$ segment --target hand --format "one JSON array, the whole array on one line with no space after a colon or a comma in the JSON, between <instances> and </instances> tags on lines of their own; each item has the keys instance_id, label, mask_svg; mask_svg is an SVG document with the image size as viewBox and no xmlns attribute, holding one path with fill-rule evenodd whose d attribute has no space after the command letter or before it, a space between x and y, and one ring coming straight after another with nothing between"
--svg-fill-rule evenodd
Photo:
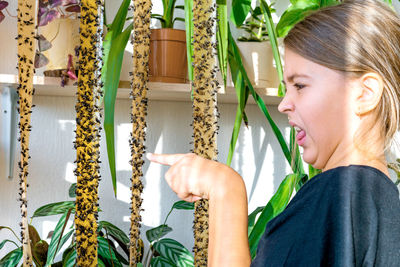
<instances>
[{"instance_id":1,"label":"hand","mask_svg":"<svg viewBox=\"0 0 400 267\"><path fill-rule=\"evenodd\" d=\"M149 153L146 155L149 160L153 162L171 166L171 167L164 176L168 184L171 188L181 199L189 202L193 202L200 199L208 199L215 194L224 190L224 184L230 176L235 175L240 176L227 165L214 161L205 159L192 153L186 154L155 154Z\"/></svg>"}]
</instances>

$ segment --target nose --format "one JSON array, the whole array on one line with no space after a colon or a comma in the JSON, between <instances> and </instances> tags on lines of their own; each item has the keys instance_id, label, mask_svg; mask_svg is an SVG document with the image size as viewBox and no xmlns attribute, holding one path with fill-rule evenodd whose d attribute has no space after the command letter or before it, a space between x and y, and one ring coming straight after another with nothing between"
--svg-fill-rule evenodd
<instances>
[{"instance_id":1,"label":"nose","mask_svg":"<svg viewBox=\"0 0 400 267\"><path fill-rule=\"evenodd\" d=\"M282 100L278 106L278 108L279 112L288 114L287 113L292 111L294 110L294 106L292 101L291 101L289 96L287 93L284 98Z\"/></svg>"}]
</instances>

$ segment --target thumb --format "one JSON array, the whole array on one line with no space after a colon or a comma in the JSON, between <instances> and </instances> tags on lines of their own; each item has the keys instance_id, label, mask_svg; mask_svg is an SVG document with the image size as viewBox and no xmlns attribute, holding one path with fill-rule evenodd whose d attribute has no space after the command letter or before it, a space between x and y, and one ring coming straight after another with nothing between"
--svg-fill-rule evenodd
<instances>
[{"instance_id":1,"label":"thumb","mask_svg":"<svg viewBox=\"0 0 400 267\"><path fill-rule=\"evenodd\" d=\"M147 153L146 155L147 159L153 162L165 165L169 165L170 166L174 164L188 154L163 154Z\"/></svg>"}]
</instances>

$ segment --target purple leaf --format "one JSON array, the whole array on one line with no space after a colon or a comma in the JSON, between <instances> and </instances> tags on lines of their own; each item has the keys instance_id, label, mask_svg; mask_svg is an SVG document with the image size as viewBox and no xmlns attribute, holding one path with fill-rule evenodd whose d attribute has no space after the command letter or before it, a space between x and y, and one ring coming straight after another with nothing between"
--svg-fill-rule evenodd
<instances>
[{"instance_id":1,"label":"purple leaf","mask_svg":"<svg viewBox=\"0 0 400 267\"><path fill-rule=\"evenodd\" d=\"M49 2L48 4L47 0L46 1L42 0L39 0L39 7L48 7L48 6Z\"/></svg>"},{"instance_id":2,"label":"purple leaf","mask_svg":"<svg viewBox=\"0 0 400 267\"><path fill-rule=\"evenodd\" d=\"M1 10L0 13L0 24L4 19L5 17L3 13L2 12Z\"/></svg>"},{"instance_id":3,"label":"purple leaf","mask_svg":"<svg viewBox=\"0 0 400 267\"><path fill-rule=\"evenodd\" d=\"M0 12L2 10L8 6L8 2L4 1L0 1Z\"/></svg>"},{"instance_id":4,"label":"purple leaf","mask_svg":"<svg viewBox=\"0 0 400 267\"><path fill-rule=\"evenodd\" d=\"M39 17L39 26L43 26L47 25L47 24L55 19L60 17L60 13L58 11L54 10L49 10L49 11L44 13L43 15Z\"/></svg>"},{"instance_id":5,"label":"purple leaf","mask_svg":"<svg viewBox=\"0 0 400 267\"><path fill-rule=\"evenodd\" d=\"M38 36L38 41L39 51L42 52L48 50L52 47L52 45L43 35L39 35L41 36Z\"/></svg>"},{"instance_id":6,"label":"purple leaf","mask_svg":"<svg viewBox=\"0 0 400 267\"><path fill-rule=\"evenodd\" d=\"M67 73L68 77L73 80L77 80L78 79L76 75L74 70L69 70Z\"/></svg>"},{"instance_id":7,"label":"purple leaf","mask_svg":"<svg viewBox=\"0 0 400 267\"><path fill-rule=\"evenodd\" d=\"M67 12L71 12L80 13L80 6L78 5L71 5L73 6L69 6L65 9Z\"/></svg>"},{"instance_id":8,"label":"purple leaf","mask_svg":"<svg viewBox=\"0 0 400 267\"><path fill-rule=\"evenodd\" d=\"M62 5L65 6L74 5L78 5L78 1L76 0L63 0L63 1Z\"/></svg>"},{"instance_id":9,"label":"purple leaf","mask_svg":"<svg viewBox=\"0 0 400 267\"><path fill-rule=\"evenodd\" d=\"M35 57L35 59L34 64L35 68L40 68L48 64L49 62L49 61L42 53L38 52L36 52Z\"/></svg>"},{"instance_id":10,"label":"purple leaf","mask_svg":"<svg viewBox=\"0 0 400 267\"><path fill-rule=\"evenodd\" d=\"M49 1L50 8L55 8L62 5L63 4L63 0L49 0L48 3Z\"/></svg>"}]
</instances>

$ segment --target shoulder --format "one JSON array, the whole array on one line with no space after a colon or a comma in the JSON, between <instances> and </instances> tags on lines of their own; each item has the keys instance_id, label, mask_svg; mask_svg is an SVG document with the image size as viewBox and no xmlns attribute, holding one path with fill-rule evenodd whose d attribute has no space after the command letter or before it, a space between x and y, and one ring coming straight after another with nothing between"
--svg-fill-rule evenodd
<instances>
[{"instance_id":1,"label":"shoulder","mask_svg":"<svg viewBox=\"0 0 400 267\"><path fill-rule=\"evenodd\" d=\"M344 166L335 168L322 173L316 176L309 181L299 190L298 194L301 198L302 195L314 194L315 192L324 193L320 191L322 190L326 193L329 192L328 196L332 197L337 196L343 196L343 194L347 194L376 195L385 198L393 198L394 200L398 200L399 192L395 184L391 181L389 177L377 169L369 166L361 165L351 165L349 166Z\"/></svg>"}]
</instances>

